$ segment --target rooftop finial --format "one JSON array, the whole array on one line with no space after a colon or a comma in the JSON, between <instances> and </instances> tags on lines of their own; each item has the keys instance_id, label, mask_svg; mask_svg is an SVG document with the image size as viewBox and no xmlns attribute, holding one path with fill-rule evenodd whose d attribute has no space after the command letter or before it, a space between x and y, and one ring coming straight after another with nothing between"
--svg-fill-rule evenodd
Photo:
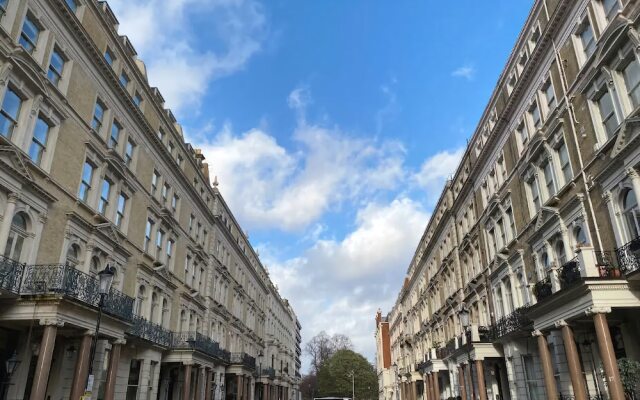
<instances>
[{"instance_id":1,"label":"rooftop finial","mask_svg":"<svg viewBox=\"0 0 640 400\"><path fill-rule=\"evenodd\" d=\"M216 188L219 186L218 178L216 175L214 178L213 187Z\"/></svg>"}]
</instances>

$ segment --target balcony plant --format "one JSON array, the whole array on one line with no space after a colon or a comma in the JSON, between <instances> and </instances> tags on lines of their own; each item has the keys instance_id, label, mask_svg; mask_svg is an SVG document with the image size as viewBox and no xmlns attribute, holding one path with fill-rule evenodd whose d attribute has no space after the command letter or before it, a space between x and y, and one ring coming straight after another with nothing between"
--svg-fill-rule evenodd
<instances>
[{"instance_id":1,"label":"balcony plant","mask_svg":"<svg viewBox=\"0 0 640 400\"><path fill-rule=\"evenodd\" d=\"M622 383L625 393L625 397L630 400L634 400L637 399L636 394L640 388L640 362L625 358L618 360L618 366Z\"/></svg>"}]
</instances>

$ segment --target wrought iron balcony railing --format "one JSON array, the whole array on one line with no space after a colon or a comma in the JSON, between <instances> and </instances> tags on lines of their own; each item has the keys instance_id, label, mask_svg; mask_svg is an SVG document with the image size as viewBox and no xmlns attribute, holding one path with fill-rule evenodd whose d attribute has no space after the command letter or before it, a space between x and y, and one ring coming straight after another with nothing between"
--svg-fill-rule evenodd
<instances>
[{"instance_id":1,"label":"wrought iron balcony railing","mask_svg":"<svg viewBox=\"0 0 640 400\"><path fill-rule=\"evenodd\" d=\"M436 350L436 354L438 359L444 359L446 358L453 353L456 349L456 338L452 338L446 343L444 347L441 347Z\"/></svg>"},{"instance_id":2,"label":"wrought iron balcony railing","mask_svg":"<svg viewBox=\"0 0 640 400\"><path fill-rule=\"evenodd\" d=\"M20 291L20 295L60 295L71 298L92 307L98 307L100 301L99 282L97 278L67 265L57 265L28 265L24 267L24 276ZM112 289L104 301L103 312L126 321L132 321L134 299L121 293L117 290Z\"/></svg>"},{"instance_id":3,"label":"wrought iron balcony railing","mask_svg":"<svg viewBox=\"0 0 640 400\"><path fill-rule=\"evenodd\" d=\"M515 310L508 315L498 320L492 327L492 336L496 339L500 338L514 332L524 331L524 328L533 322L525 315L530 306L524 306Z\"/></svg>"},{"instance_id":4,"label":"wrought iron balcony railing","mask_svg":"<svg viewBox=\"0 0 640 400\"><path fill-rule=\"evenodd\" d=\"M577 257L565 263L561 266L560 277L561 288L564 289L569 287L581 281L582 280L580 263Z\"/></svg>"},{"instance_id":5,"label":"wrought iron balcony railing","mask_svg":"<svg viewBox=\"0 0 640 400\"><path fill-rule=\"evenodd\" d=\"M615 250L619 265L625 274L628 274L640 269L640 236L620 247Z\"/></svg>"},{"instance_id":6,"label":"wrought iron balcony railing","mask_svg":"<svg viewBox=\"0 0 640 400\"><path fill-rule=\"evenodd\" d=\"M533 290L536 297L538 301L541 301L548 297L552 295L552 286L549 276L535 283Z\"/></svg>"},{"instance_id":7,"label":"wrought iron balcony railing","mask_svg":"<svg viewBox=\"0 0 640 400\"><path fill-rule=\"evenodd\" d=\"M269 379L274 380L276 375L276 372L274 368L263 368L261 374L261 376L265 376Z\"/></svg>"},{"instance_id":8,"label":"wrought iron balcony railing","mask_svg":"<svg viewBox=\"0 0 640 400\"><path fill-rule=\"evenodd\" d=\"M609 251L595 251L598 273L599 277L604 278L614 279L621 278L623 274L619 266L617 265L615 252Z\"/></svg>"},{"instance_id":9,"label":"wrought iron balcony railing","mask_svg":"<svg viewBox=\"0 0 640 400\"><path fill-rule=\"evenodd\" d=\"M161 346L170 347L172 343L172 332L158 324L153 323L139 316L135 315L133 317L133 324L127 330L128 334L148 341Z\"/></svg>"},{"instance_id":10,"label":"wrought iron balcony railing","mask_svg":"<svg viewBox=\"0 0 640 400\"><path fill-rule=\"evenodd\" d=\"M423 362L416 363L415 367L415 371L422 371L426 370L427 366L428 365L426 361L421 361Z\"/></svg>"},{"instance_id":11,"label":"wrought iron balcony railing","mask_svg":"<svg viewBox=\"0 0 640 400\"><path fill-rule=\"evenodd\" d=\"M174 332L172 335L172 339L171 348L176 349L187 349L197 351L222 360L222 361L229 362L228 352L220 348L219 344L208 337L197 332Z\"/></svg>"},{"instance_id":12,"label":"wrought iron balcony railing","mask_svg":"<svg viewBox=\"0 0 640 400\"><path fill-rule=\"evenodd\" d=\"M251 370L255 370L256 366L256 361L254 357L252 357L245 353L231 353L231 358L230 360L231 364L241 365L246 368Z\"/></svg>"},{"instance_id":13,"label":"wrought iron balcony railing","mask_svg":"<svg viewBox=\"0 0 640 400\"><path fill-rule=\"evenodd\" d=\"M19 294L21 282L25 266L24 264L6 257L0 256L0 290L8 291L14 294Z\"/></svg>"}]
</instances>

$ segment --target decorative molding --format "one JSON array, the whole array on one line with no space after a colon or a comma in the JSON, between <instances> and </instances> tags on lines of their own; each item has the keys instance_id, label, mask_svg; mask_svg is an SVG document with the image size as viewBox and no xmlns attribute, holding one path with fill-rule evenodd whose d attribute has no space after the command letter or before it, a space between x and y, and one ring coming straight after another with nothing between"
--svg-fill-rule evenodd
<instances>
[{"instance_id":1,"label":"decorative molding","mask_svg":"<svg viewBox=\"0 0 640 400\"><path fill-rule=\"evenodd\" d=\"M50 326L63 327L65 323L62 319L58 318L42 318L44 319L40 319L39 324L42 326Z\"/></svg>"},{"instance_id":2,"label":"decorative molding","mask_svg":"<svg viewBox=\"0 0 640 400\"><path fill-rule=\"evenodd\" d=\"M585 315L590 316L592 316L596 314L608 314L612 311L611 307L603 306L594 306L589 308L585 311Z\"/></svg>"},{"instance_id":3,"label":"decorative molding","mask_svg":"<svg viewBox=\"0 0 640 400\"><path fill-rule=\"evenodd\" d=\"M554 326L557 328L561 328L570 325L565 321L567 320L559 320L554 322Z\"/></svg>"}]
</instances>

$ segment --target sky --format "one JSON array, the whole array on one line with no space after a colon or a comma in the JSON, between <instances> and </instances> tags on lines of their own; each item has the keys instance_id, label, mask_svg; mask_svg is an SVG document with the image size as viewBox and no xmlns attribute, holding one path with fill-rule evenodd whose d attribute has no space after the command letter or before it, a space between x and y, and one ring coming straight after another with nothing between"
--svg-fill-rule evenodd
<instances>
[{"instance_id":1,"label":"sky","mask_svg":"<svg viewBox=\"0 0 640 400\"><path fill-rule=\"evenodd\" d=\"M446 2L427 0L109 0L120 22L119 32L129 37L148 70L150 85L158 87L185 130L186 140L203 151L222 193L256 249L283 297L290 300L303 326L303 344L320 331L347 334L357 350L373 361L375 356L374 319L377 308L387 313L394 303L412 257L445 181L454 171L482 113L533 2L529 0L466 0ZM305 356L303 373L310 365Z\"/></svg>"}]
</instances>

